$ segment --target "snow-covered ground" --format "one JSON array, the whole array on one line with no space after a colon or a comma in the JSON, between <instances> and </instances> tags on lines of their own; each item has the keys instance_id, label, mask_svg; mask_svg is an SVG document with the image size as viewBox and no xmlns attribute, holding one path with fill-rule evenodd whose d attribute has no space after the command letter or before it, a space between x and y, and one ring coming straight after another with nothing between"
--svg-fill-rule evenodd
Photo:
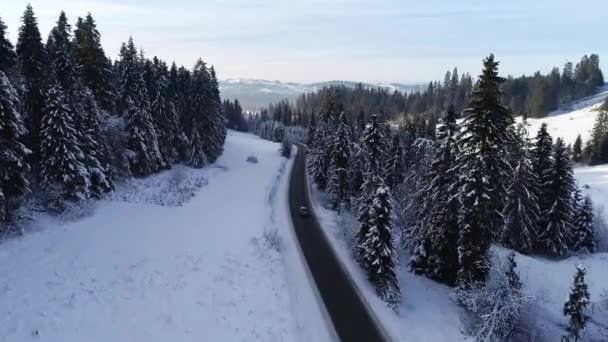
<instances>
[{"instance_id":1,"label":"snow-covered ground","mask_svg":"<svg viewBox=\"0 0 608 342\"><path fill-rule=\"evenodd\" d=\"M287 186L286 172L292 164L278 154L279 145L247 134L229 132L224 153L214 166L199 170L181 167L121 186L110 199L99 202L92 216L65 223L41 214L33 223L37 228L21 237L4 241L0 246L0 341L137 341L295 341L298 335L322 335L323 325L314 321L316 305L294 245L286 231L287 211L284 203ZM245 158L252 153L257 155L259 164L248 163ZM294 314L298 310L314 316L307 320ZM311 321L316 332L309 333ZM288 286L295 279L299 284Z\"/></svg>"},{"instance_id":2,"label":"snow-covered ground","mask_svg":"<svg viewBox=\"0 0 608 342\"><path fill-rule=\"evenodd\" d=\"M554 138L558 137L562 137L566 144L573 144L580 133L583 143L589 140L591 133L598 111L604 100L608 95L608 86L605 86L595 95L575 102L549 114L543 118L528 118L528 131L531 137L535 136L543 122L547 123L548 131Z\"/></svg>"}]
</instances>

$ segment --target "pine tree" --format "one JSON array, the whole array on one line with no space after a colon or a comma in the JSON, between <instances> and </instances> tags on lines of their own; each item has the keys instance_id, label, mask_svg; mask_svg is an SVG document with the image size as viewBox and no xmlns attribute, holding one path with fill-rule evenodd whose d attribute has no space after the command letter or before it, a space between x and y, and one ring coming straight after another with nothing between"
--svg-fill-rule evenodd
<instances>
[{"instance_id":1,"label":"pine tree","mask_svg":"<svg viewBox=\"0 0 608 342\"><path fill-rule=\"evenodd\" d=\"M606 111L602 111L597 115L590 140L591 144L590 159L590 164L593 165L608 163L608 110Z\"/></svg>"},{"instance_id":2,"label":"pine tree","mask_svg":"<svg viewBox=\"0 0 608 342\"><path fill-rule=\"evenodd\" d=\"M415 272L424 274L443 283L450 285L455 285L458 269L458 249L457 251L459 229L458 224L458 177L455 166L458 149L456 138L458 131L454 107L450 105L437 134L436 151L432 162L430 171L422 177L429 179L428 185L422 189L416 197L422 199L422 203L419 203L420 211L418 220L423 236L419 237L419 245L415 248L410 265Z\"/></svg>"},{"instance_id":3,"label":"pine tree","mask_svg":"<svg viewBox=\"0 0 608 342\"><path fill-rule=\"evenodd\" d=\"M115 95L112 86L112 78L114 77L110 63L106 56L101 44L101 37L92 15L88 13L85 19L79 18L74 32L73 49L74 56L80 77L85 85L92 91L101 108L106 111L112 111L114 108L114 102Z\"/></svg>"},{"instance_id":4,"label":"pine tree","mask_svg":"<svg viewBox=\"0 0 608 342\"><path fill-rule=\"evenodd\" d=\"M576 139L572 148L572 158L573 162L578 163L582 162L582 142L581 135L579 134Z\"/></svg>"},{"instance_id":5,"label":"pine tree","mask_svg":"<svg viewBox=\"0 0 608 342\"><path fill-rule=\"evenodd\" d=\"M314 183L322 190L326 189L328 175L327 174L329 164L327 160L328 149L325 143L326 139L325 130L325 124L321 123L315 131L315 136L312 144L309 149L309 157L307 163L307 169L312 178Z\"/></svg>"},{"instance_id":6,"label":"pine tree","mask_svg":"<svg viewBox=\"0 0 608 342\"><path fill-rule=\"evenodd\" d=\"M569 338L570 338L575 342L579 340L582 330L585 330L586 323L589 318L585 313L589 300L589 296L588 287L584 280L586 269L581 265L577 265L577 271L574 279L574 283L568 300L564 306L563 312L565 316L569 317L568 327L566 329Z\"/></svg>"},{"instance_id":7,"label":"pine tree","mask_svg":"<svg viewBox=\"0 0 608 342\"><path fill-rule=\"evenodd\" d=\"M61 12L55 27L51 31L47 45L47 51L54 68L54 74L58 82L68 97L74 92L78 82L76 70L72 56L72 44L70 39L71 33L71 26L68 24L65 12Z\"/></svg>"},{"instance_id":8,"label":"pine tree","mask_svg":"<svg viewBox=\"0 0 608 342\"><path fill-rule=\"evenodd\" d=\"M366 208L368 214L364 216L365 220L360 222L361 227L357 249L360 256L360 261L363 267L367 272L368 278L375 287L380 297L385 301L392 305L396 305L400 300L400 294L399 285L394 271L396 254L393 245L392 224L390 196L390 189L382 184L376 191L368 208Z\"/></svg>"},{"instance_id":9,"label":"pine tree","mask_svg":"<svg viewBox=\"0 0 608 342\"><path fill-rule=\"evenodd\" d=\"M287 137L284 137L284 138L281 144L281 156L288 159L291 157L291 153L292 145L291 143Z\"/></svg>"},{"instance_id":10,"label":"pine tree","mask_svg":"<svg viewBox=\"0 0 608 342\"><path fill-rule=\"evenodd\" d=\"M43 188L53 196L56 196L50 204L60 211L64 208L63 201L74 201L89 198L90 176L83 162L84 156L79 146L79 133L74 127L74 114L69 108L64 94L59 85L56 83L51 85L46 95L47 105L42 119L41 132L40 160L41 166L40 176Z\"/></svg>"},{"instance_id":11,"label":"pine tree","mask_svg":"<svg viewBox=\"0 0 608 342\"><path fill-rule=\"evenodd\" d=\"M580 252L592 253L595 251L594 230L594 220L593 207L591 199L588 195L584 199L580 199L580 194L578 200L575 195L574 201L580 202L577 206L577 210L574 216L574 230L572 236L572 244L573 250Z\"/></svg>"},{"instance_id":12,"label":"pine tree","mask_svg":"<svg viewBox=\"0 0 608 342\"><path fill-rule=\"evenodd\" d=\"M204 144L199 132L199 126L195 120L192 126L192 132L190 140L190 153L188 163L191 167L196 168L201 168L205 166L208 162L205 152Z\"/></svg>"},{"instance_id":13,"label":"pine tree","mask_svg":"<svg viewBox=\"0 0 608 342\"><path fill-rule=\"evenodd\" d=\"M10 73L16 65L17 61L16 53L12 44L8 39L7 27L4 23L0 17L0 71L4 72L6 75Z\"/></svg>"},{"instance_id":14,"label":"pine tree","mask_svg":"<svg viewBox=\"0 0 608 342\"><path fill-rule=\"evenodd\" d=\"M378 189L384 186L384 181L380 167L384 151L381 143L383 139L375 114L372 117L372 123L367 126L362 137L363 146L362 151L365 161L365 167L363 175L363 182L360 189L358 217L359 223L368 222L369 209L373 204L374 197ZM359 246L366 238L369 226L362 224L358 233ZM357 256L362 259L362 253ZM360 248L359 252L363 252Z\"/></svg>"},{"instance_id":15,"label":"pine tree","mask_svg":"<svg viewBox=\"0 0 608 342\"><path fill-rule=\"evenodd\" d=\"M0 141L0 232L4 232L14 220L16 211L22 206L24 196L30 192L30 185L26 176L29 171L29 166L26 160L27 156L30 152L25 146L22 141L26 132L21 116L18 110L20 105L17 93L2 70L0 70L0 135L2 138Z\"/></svg>"},{"instance_id":16,"label":"pine tree","mask_svg":"<svg viewBox=\"0 0 608 342\"><path fill-rule=\"evenodd\" d=\"M463 124L463 130L459 138L460 152L458 160L464 179L462 190L462 204L458 245L460 268L458 272L458 284L467 288L477 282L485 282L488 273L490 260L488 254L493 233L499 229L502 218L500 214L504 206L507 179L510 173L509 166L505 159L505 145L513 139L508 135L508 127L514 122L510 111L500 104L501 93L499 87L503 79L498 76L497 70L498 62L494 61L494 56L490 55L484 62L484 70L473 92L471 102L464 111L465 117Z\"/></svg>"},{"instance_id":17,"label":"pine tree","mask_svg":"<svg viewBox=\"0 0 608 342\"><path fill-rule=\"evenodd\" d=\"M343 112L340 116L338 128L336 135L331 147L331 158L328 173L328 180L327 189L333 209L337 209L341 204L345 204L349 202L349 181L348 177L350 157L350 149L351 139L348 125L346 121L346 117Z\"/></svg>"},{"instance_id":18,"label":"pine tree","mask_svg":"<svg viewBox=\"0 0 608 342\"><path fill-rule=\"evenodd\" d=\"M128 147L135 154L130 162L131 171L134 175L143 176L159 170L165 166L158 144L157 135L152 118L149 99L143 78L143 74L141 68L141 62L134 44L131 37L127 44L123 44L120 55L121 59L120 64L122 71L120 89L119 109L125 119L128 136Z\"/></svg>"},{"instance_id":19,"label":"pine tree","mask_svg":"<svg viewBox=\"0 0 608 342\"><path fill-rule=\"evenodd\" d=\"M550 180L550 175L549 171L552 165L553 142L551 137L547 131L547 125L543 123L537 134L531 153L532 169L538 180L539 186L536 190L536 196L538 200L541 214L541 227L545 225L542 217L542 213L548 211L553 203L549 197L547 191L547 187Z\"/></svg>"},{"instance_id":20,"label":"pine tree","mask_svg":"<svg viewBox=\"0 0 608 342\"><path fill-rule=\"evenodd\" d=\"M562 256L566 254L568 250L568 243L570 240L573 227L573 217L572 196L575 186L571 164L567 157L564 143L562 139L558 137L554 148L552 165L548 172L548 182L546 185L547 196L546 200L551 204L541 213L543 218L543 230L539 237L539 242L546 253L557 256Z\"/></svg>"},{"instance_id":21,"label":"pine tree","mask_svg":"<svg viewBox=\"0 0 608 342\"><path fill-rule=\"evenodd\" d=\"M308 125L306 140L306 145L309 146L313 146L315 136L316 132L316 121L314 113L310 114L310 119Z\"/></svg>"},{"instance_id":22,"label":"pine tree","mask_svg":"<svg viewBox=\"0 0 608 342\"><path fill-rule=\"evenodd\" d=\"M37 159L38 151L40 144L40 126L42 114L44 110L45 68L47 67L48 57L45 49L43 45L37 21L32 7L28 4L22 18L22 25L19 30L18 39L16 47L17 59L19 72L24 78L26 90L22 104L25 107L24 114L29 134L29 144L32 148L35 160Z\"/></svg>"},{"instance_id":23,"label":"pine tree","mask_svg":"<svg viewBox=\"0 0 608 342\"><path fill-rule=\"evenodd\" d=\"M403 151L399 134L393 134L392 141L390 151L388 155L386 178L386 182L390 189L394 189L403 183L405 178L405 166L403 162Z\"/></svg>"},{"instance_id":24,"label":"pine tree","mask_svg":"<svg viewBox=\"0 0 608 342\"><path fill-rule=\"evenodd\" d=\"M538 179L532 169L529 149L530 143L527 137L527 133L523 125L518 125L518 129L516 135L518 142L516 145L518 147L512 156L516 162L507 193L506 205L503 211L504 223L501 233L500 240L507 247L518 251L525 254L532 253L536 245L536 239L539 232L540 209L537 196L539 186Z\"/></svg>"}]
</instances>

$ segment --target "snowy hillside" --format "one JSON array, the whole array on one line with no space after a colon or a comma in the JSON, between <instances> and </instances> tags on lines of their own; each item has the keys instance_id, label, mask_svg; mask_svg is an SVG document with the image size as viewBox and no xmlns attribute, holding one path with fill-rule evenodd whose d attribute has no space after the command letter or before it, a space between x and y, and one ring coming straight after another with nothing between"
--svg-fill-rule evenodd
<instances>
[{"instance_id":1,"label":"snowy hillside","mask_svg":"<svg viewBox=\"0 0 608 342\"><path fill-rule=\"evenodd\" d=\"M573 144L578 134L580 134L584 144L589 139L597 113L597 110L608 95L608 86L605 86L598 94L575 102L547 115L546 117L537 119L533 118L527 119L530 126L528 129L529 133L532 137L536 134L542 123L547 123L549 133L554 137L562 137L566 144Z\"/></svg>"},{"instance_id":2,"label":"snowy hillside","mask_svg":"<svg viewBox=\"0 0 608 342\"><path fill-rule=\"evenodd\" d=\"M291 163L278 155L278 145L247 134L230 132L225 147L225 152L214 166L200 170L181 167L121 186L113 197L99 204L91 217L64 224L46 216L36 217L35 224L37 231L2 243L0 254L0 341L131 341L294 341L303 328L301 320L292 315L291 304L298 300L314 304L304 292L288 288L288 279L295 279L306 289L306 277L298 274L297 256L284 233L286 218L285 198L278 195L286 192L286 171ZM279 240L292 260L284 260L276 244ZM260 159L258 163L247 163L246 158L253 153ZM298 307L305 311L307 304L299 302ZM322 325L315 323L315 330L322 330Z\"/></svg>"}]
</instances>

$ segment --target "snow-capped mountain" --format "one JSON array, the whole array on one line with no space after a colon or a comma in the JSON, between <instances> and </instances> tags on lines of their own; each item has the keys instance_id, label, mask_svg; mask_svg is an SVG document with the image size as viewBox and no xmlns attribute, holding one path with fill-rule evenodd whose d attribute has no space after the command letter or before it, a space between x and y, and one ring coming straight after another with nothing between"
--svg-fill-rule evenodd
<instances>
[{"instance_id":1,"label":"snow-capped mountain","mask_svg":"<svg viewBox=\"0 0 608 342\"><path fill-rule=\"evenodd\" d=\"M343 85L349 87L355 87L359 82L337 80L313 83L297 83L265 80L259 79L227 79L220 82L220 89L222 98L227 99L238 99L244 110L256 110L273 102L281 101L282 99L295 100L299 94L318 90L326 86L335 85ZM362 83L367 87L380 87L389 89L391 91L410 91L418 89L421 85L413 84L391 83Z\"/></svg>"}]
</instances>

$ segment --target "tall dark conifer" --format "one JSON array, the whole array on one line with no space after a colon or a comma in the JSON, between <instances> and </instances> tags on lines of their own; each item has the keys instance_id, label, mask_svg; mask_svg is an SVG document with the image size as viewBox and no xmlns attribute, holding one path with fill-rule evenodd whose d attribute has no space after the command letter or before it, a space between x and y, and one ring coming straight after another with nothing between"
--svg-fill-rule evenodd
<instances>
[{"instance_id":1,"label":"tall dark conifer","mask_svg":"<svg viewBox=\"0 0 608 342\"><path fill-rule=\"evenodd\" d=\"M584 330L589 317L586 313L586 308L589 303L589 296L588 287L585 281L585 276L586 270L582 265L578 265L574 280L574 283L568 300L564 305L563 314L569 318L568 325L566 329L568 336L573 342L578 342L581 335L582 330Z\"/></svg>"},{"instance_id":2,"label":"tall dark conifer","mask_svg":"<svg viewBox=\"0 0 608 342\"><path fill-rule=\"evenodd\" d=\"M558 138L554 147L552 164L548 171L548 182L544 185L546 188L546 195L547 207L541 212L543 225L539 240L540 246L546 253L556 256L562 256L566 254L573 229L573 220L574 214L572 196L575 189L575 184L572 167L566 153L566 149L562 139Z\"/></svg>"},{"instance_id":3,"label":"tall dark conifer","mask_svg":"<svg viewBox=\"0 0 608 342\"><path fill-rule=\"evenodd\" d=\"M530 145L524 125L518 125L516 132L517 144L514 144L515 149L512 156L515 162L513 173L510 179L509 186L507 192L506 205L503 211L504 223L501 230L500 241L507 247L518 251L525 254L532 253L536 245L536 240L539 232L540 212L539 202L537 196L539 185L538 179L533 170L530 157Z\"/></svg>"},{"instance_id":4,"label":"tall dark conifer","mask_svg":"<svg viewBox=\"0 0 608 342\"><path fill-rule=\"evenodd\" d=\"M512 139L509 135L508 127L514 122L509 110L500 104L501 93L499 86L503 79L498 76L498 63L491 54L484 62L484 69L473 92L470 104L464 110L465 119L459 140L460 150L458 161L464 181L461 191L462 208L460 218L458 247L459 259L458 284L467 287L477 282L485 282L488 274L490 260L488 254L493 235L500 229L502 218L500 214L504 206L508 175L510 174L510 167L505 159L505 148Z\"/></svg>"},{"instance_id":5,"label":"tall dark conifer","mask_svg":"<svg viewBox=\"0 0 608 342\"><path fill-rule=\"evenodd\" d=\"M4 232L14 220L16 211L22 206L24 196L30 192L30 184L26 177L30 167L25 159L30 152L22 142L26 132L19 110L20 105L17 93L2 70L0 70L0 135L3 139L0 139L0 233Z\"/></svg>"},{"instance_id":6,"label":"tall dark conifer","mask_svg":"<svg viewBox=\"0 0 608 342\"><path fill-rule=\"evenodd\" d=\"M16 65L17 59L14 47L7 37L8 36L7 27L4 23L0 17L0 71L4 72L6 76L11 72Z\"/></svg>"},{"instance_id":7,"label":"tall dark conifer","mask_svg":"<svg viewBox=\"0 0 608 342\"><path fill-rule=\"evenodd\" d=\"M45 82L45 69L47 68L48 56L42 42L37 20L32 7L28 4L22 18L22 25L19 30L18 38L16 49L19 73L24 77L26 90L24 96L24 100L22 104L25 107L24 114L29 133L29 146L31 146L34 153L33 158L37 160L38 150L40 143L40 126L42 114L45 106L44 100Z\"/></svg>"},{"instance_id":8,"label":"tall dark conifer","mask_svg":"<svg viewBox=\"0 0 608 342\"><path fill-rule=\"evenodd\" d=\"M411 261L411 267L417 273L425 274L430 277L448 285L455 285L458 269L458 236L459 232L458 221L458 176L456 172L456 157L458 153L457 137L458 131L454 107L450 106L437 132L437 149L428 174L423 176L429 179L428 185L420 191L420 195L416 197L423 199L424 203L420 203L421 214L419 218L422 235L419 239L419 245L415 248Z\"/></svg>"},{"instance_id":9,"label":"tall dark conifer","mask_svg":"<svg viewBox=\"0 0 608 342\"><path fill-rule=\"evenodd\" d=\"M338 208L341 204L345 204L349 202L350 195L349 190L349 181L348 176L350 157L350 147L351 141L349 129L345 114L342 112L339 121L338 129L331 148L331 158L328 173L328 180L327 191L330 197L331 204L334 209Z\"/></svg>"}]
</instances>

